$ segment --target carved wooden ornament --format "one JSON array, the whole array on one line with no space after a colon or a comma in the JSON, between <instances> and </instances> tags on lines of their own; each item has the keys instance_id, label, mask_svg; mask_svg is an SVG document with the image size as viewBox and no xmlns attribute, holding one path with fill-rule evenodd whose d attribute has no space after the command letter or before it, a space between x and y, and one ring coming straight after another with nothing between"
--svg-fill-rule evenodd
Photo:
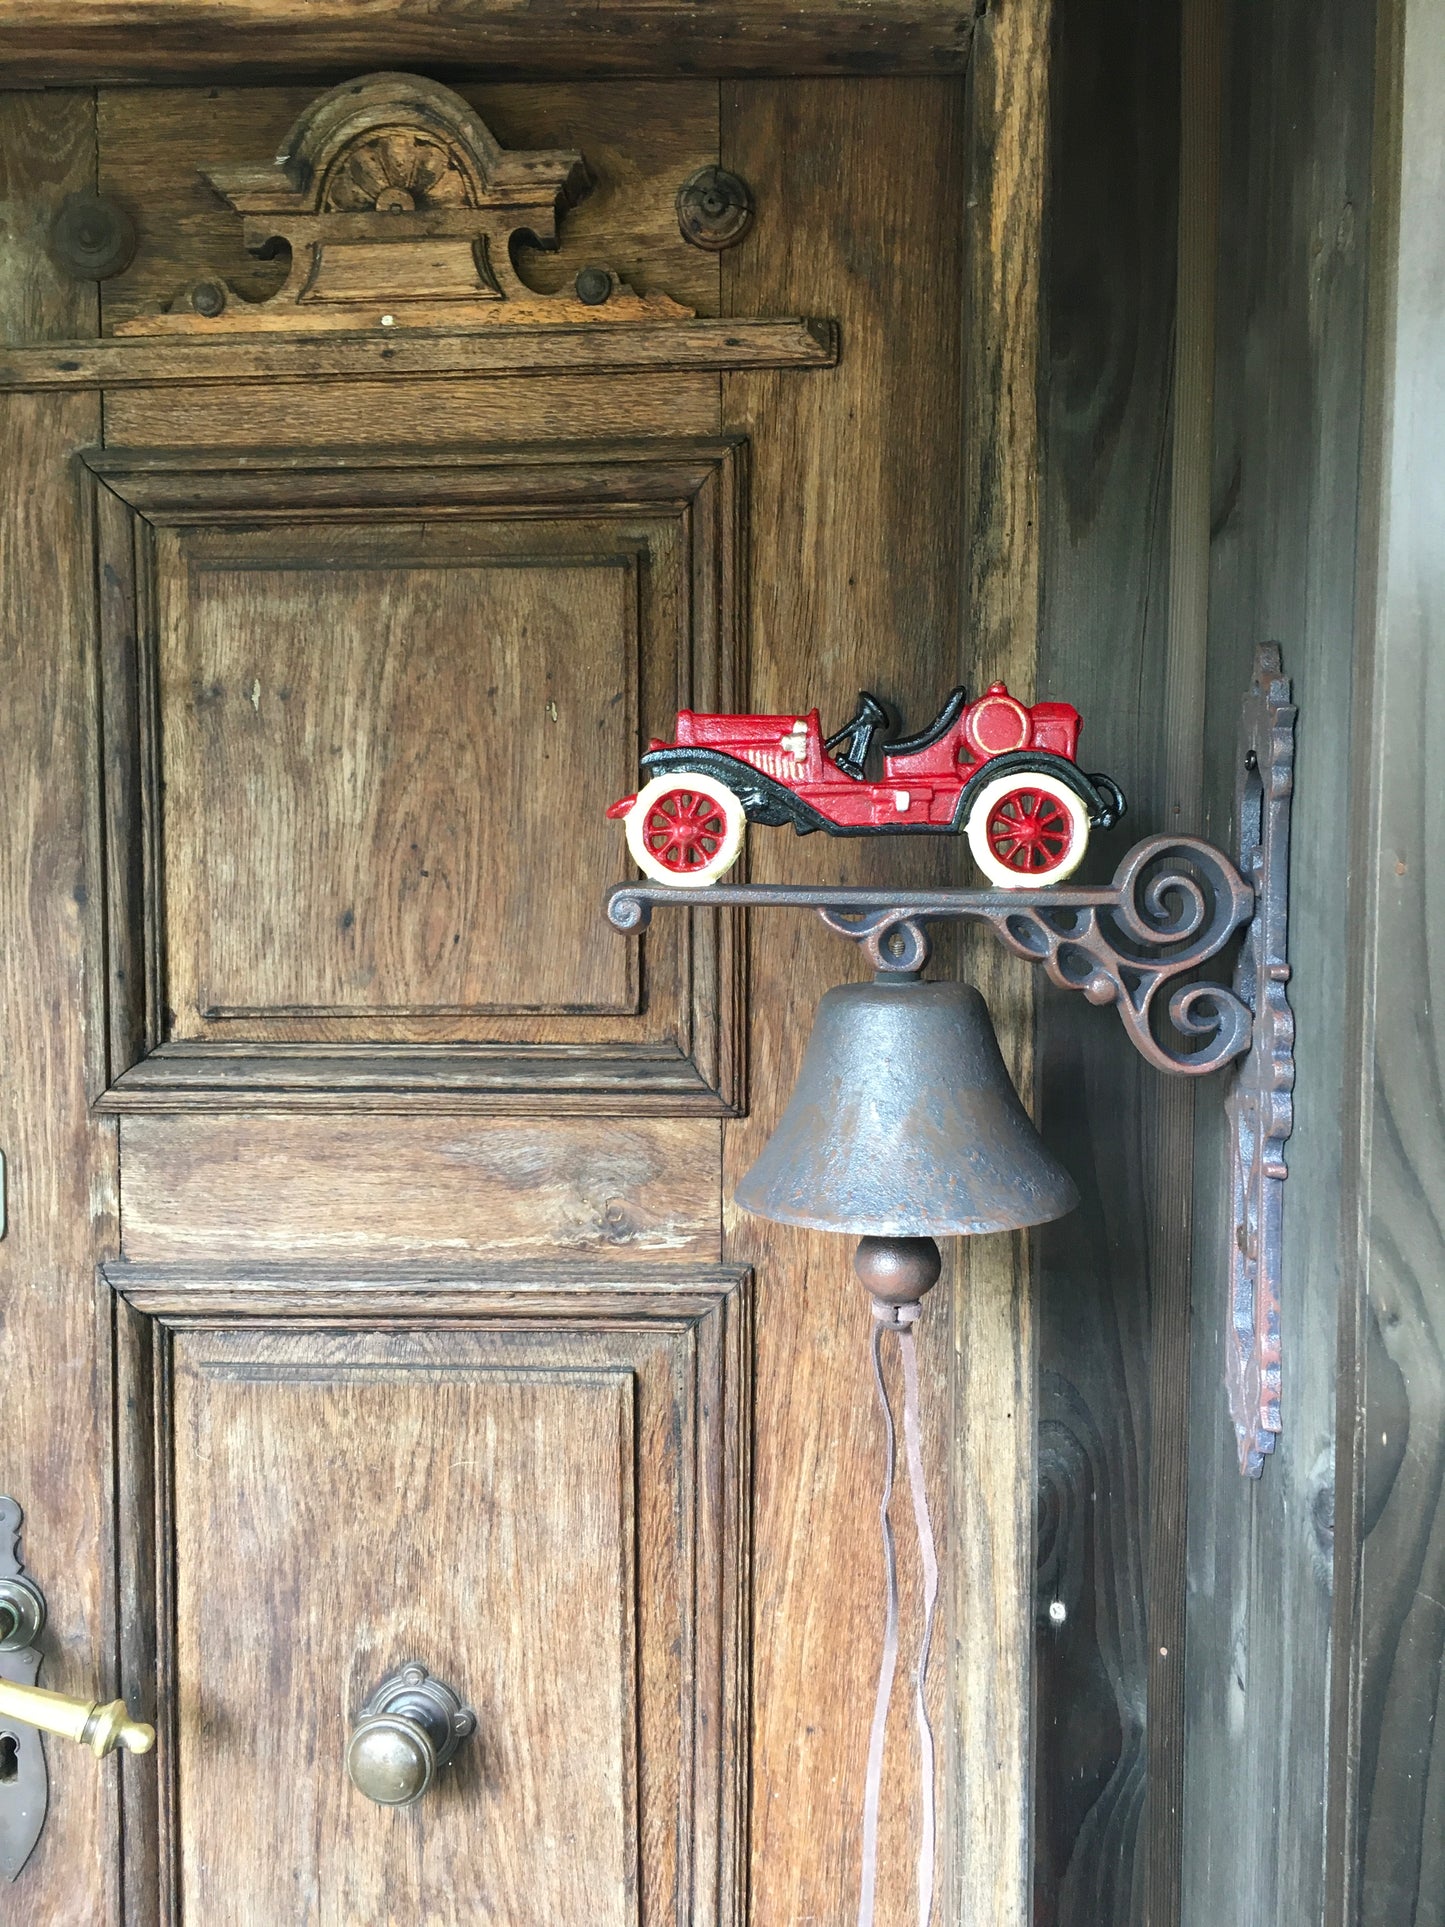
<instances>
[{"instance_id":1,"label":"carved wooden ornament","mask_svg":"<svg viewBox=\"0 0 1445 1927\"><path fill-rule=\"evenodd\" d=\"M547 296L527 287L516 270L511 247L518 237L544 249L556 249L558 213L584 195L590 182L582 154L565 150L505 151L463 98L432 80L402 73L381 73L340 85L314 100L290 130L273 162L216 170L203 176L244 219L244 244L260 257L289 247L292 267L283 287L263 302L247 301L218 276L204 276L177 296L169 310L120 323L116 333L210 335L257 331L300 332L487 324L658 321L692 314L665 295L638 296L606 268L585 268L574 290Z\"/></svg>"}]
</instances>

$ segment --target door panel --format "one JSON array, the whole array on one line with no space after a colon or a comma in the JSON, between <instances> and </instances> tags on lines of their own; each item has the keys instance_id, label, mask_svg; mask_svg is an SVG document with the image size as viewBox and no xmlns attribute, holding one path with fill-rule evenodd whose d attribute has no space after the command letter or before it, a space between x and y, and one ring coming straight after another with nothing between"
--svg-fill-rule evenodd
<instances>
[{"instance_id":1,"label":"door panel","mask_svg":"<svg viewBox=\"0 0 1445 1927\"><path fill-rule=\"evenodd\" d=\"M169 1721L162 1767L163 1875L184 1918L212 1922L493 1919L517 1927L580 1921L717 1920L719 1869L737 1834L743 1767L735 1745L737 1636L744 1608L746 1280L572 1277L562 1291L469 1277L412 1291L411 1305L366 1321L361 1280L330 1279L330 1305L349 1302L348 1330L314 1329L304 1310L315 1281L289 1274L290 1307L257 1322L243 1282L193 1274L116 1272L112 1281L151 1316L156 1421L121 1449L159 1500L155 1531L161 1700ZM343 1763L349 1725L382 1677L418 1659L477 1710L478 1730L417 1809L377 1809L350 1785Z\"/></svg>"},{"instance_id":2,"label":"door panel","mask_svg":"<svg viewBox=\"0 0 1445 1927\"><path fill-rule=\"evenodd\" d=\"M474 1346L450 1341L439 1359L420 1335L386 1345L314 1335L181 1334L174 1340L170 1384L176 1691L175 1771L179 1782L179 1883L185 1913L203 1922L491 1917L518 1925L586 1917L613 1927L637 1919L632 1618L632 1384L628 1373L547 1368L544 1378L494 1377ZM476 1706L480 1727L424 1811L373 1811L340 1770L343 1726L383 1675L416 1656Z\"/></svg>"},{"instance_id":3,"label":"door panel","mask_svg":"<svg viewBox=\"0 0 1445 1927\"><path fill-rule=\"evenodd\" d=\"M494 1015L504 1012L636 1014L639 991L631 948L595 944L595 908L575 886L578 870L602 873L616 836L580 799L628 789L635 759L638 582L631 555L425 562L427 530L368 529L365 557L337 531L299 526L287 531L289 556L254 538L191 544L171 579L186 577L186 603L165 621L157 663L161 786L166 795L164 903L172 1038L199 1037L218 1022L254 1036L271 1014L297 1019ZM525 938L533 904L545 905L550 934L518 972L513 944ZM495 836L497 810L507 811L507 838Z\"/></svg>"},{"instance_id":4,"label":"door panel","mask_svg":"<svg viewBox=\"0 0 1445 1927\"><path fill-rule=\"evenodd\" d=\"M110 1103L241 1103L286 1092L402 1091L499 1108L614 1105L620 1092L715 1112L735 1102L740 1068L732 1032L736 954L732 918L663 919L640 947L618 942L599 924L597 890L618 859L604 804L635 787L638 738L668 731L678 706L727 703L738 678L739 444L716 439L378 459L372 452L94 455L102 545L107 817L112 851L140 855L113 867L110 937L114 1010Z\"/></svg>"}]
</instances>

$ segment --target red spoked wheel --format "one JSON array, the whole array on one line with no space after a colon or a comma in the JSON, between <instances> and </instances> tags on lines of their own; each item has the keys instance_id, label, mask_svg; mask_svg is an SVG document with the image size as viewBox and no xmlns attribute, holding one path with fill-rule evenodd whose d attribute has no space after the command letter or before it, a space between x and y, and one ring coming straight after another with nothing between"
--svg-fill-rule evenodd
<instances>
[{"instance_id":1,"label":"red spoked wheel","mask_svg":"<svg viewBox=\"0 0 1445 1927\"><path fill-rule=\"evenodd\" d=\"M966 828L971 852L983 874L1000 888L1030 888L1062 881L1078 866L1088 845L1089 821L1083 801L1069 788L1050 775L1026 772L1001 776L984 785L972 807Z\"/></svg>"},{"instance_id":2,"label":"red spoked wheel","mask_svg":"<svg viewBox=\"0 0 1445 1927\"><path fill-rule=\"evenodd\" d=\"M741 851L746 816L736 795L717 779L698 772L678 772L657 776L643 787L626 819L628 847L639 868L652 879L675 887L701 887L715 881L729 870Z\"/></svg>"}]
</instances>

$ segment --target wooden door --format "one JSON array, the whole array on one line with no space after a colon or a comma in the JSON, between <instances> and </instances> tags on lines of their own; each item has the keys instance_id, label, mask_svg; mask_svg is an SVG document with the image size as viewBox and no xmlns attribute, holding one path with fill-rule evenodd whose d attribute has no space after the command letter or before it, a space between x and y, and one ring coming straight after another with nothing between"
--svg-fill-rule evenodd
<instances>
[{"instance_id":1,"label":"wooden door","mask_svg":"<svg viewBox=\"0 0 1445 1927\"><path fill-rule=\"evenodd\" d=\"M341 322L283 302L286 263L246 251L269 160L319 88L191 86L8 96L0 129L15 244L4 268L0 621L6 655L3 1146L8 1159L5 1488L26 1508L25 1559L52 1602L44 1682L75 1693L118 1685L160 1728L158 1752L113 1772L52 1744L50 1821L13 1892L25 1920L504 1922L509 1927L844 1920L856 1906L858 1822L883 1581L861 1548L881 1453L865 1367L868 1315L839 1243L737 1220L729 1196L787 1096L815 996L858 964L821 930L703 913L660 916L640 945L605 927L600 896L627 869L620 831L601 814L679 707L847 711L864 681L922 721L963 673L962 92L956 79L466 83L454 95L508 155L583 155L592 190L561 221L561 251L516 253L539 308L510 319L349 313L376 289L363 247L334 284ZM380 1679L417 1660L475 1708L478 1731L417 1807L375 1807L346 1779L346 1735ZM61 202L95 182L136 220L135 260L97 287L58 266L49 225ZM719 160L749 182L754 227L725 253L686 244L673 205L680 183ZM910 1919L914 1766L905 1718L890 1737L882 1921ZM754 836L753 877L868 879L877 852L776 831ZM946 1308L929 1325L931 1471L946 1502L950 1331ZM414 199L418 148L460 136L426 93L381 173ZM889 847L885 872L924 882L961 873L951 843ZM577 273L602 265L623 320L578 316ZM393 307L454 271L419 252Z\"/></svg>"}]
</instances>

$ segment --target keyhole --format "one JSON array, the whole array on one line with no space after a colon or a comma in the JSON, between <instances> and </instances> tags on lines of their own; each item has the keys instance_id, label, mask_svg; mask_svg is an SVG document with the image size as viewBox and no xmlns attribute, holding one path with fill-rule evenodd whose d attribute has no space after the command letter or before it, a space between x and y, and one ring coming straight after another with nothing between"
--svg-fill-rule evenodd
<instances>
[{"instance_id":1,"label":"keyhole","mask_svg":"<svg viewBox=\"0 0 1445 1927\"><path fill-rule=\"evenodd\" d=\"M18 1741L12 1734L0 1734L0 1786L14 1782L18 1776Z\"/></svg>"}]
</instances>

